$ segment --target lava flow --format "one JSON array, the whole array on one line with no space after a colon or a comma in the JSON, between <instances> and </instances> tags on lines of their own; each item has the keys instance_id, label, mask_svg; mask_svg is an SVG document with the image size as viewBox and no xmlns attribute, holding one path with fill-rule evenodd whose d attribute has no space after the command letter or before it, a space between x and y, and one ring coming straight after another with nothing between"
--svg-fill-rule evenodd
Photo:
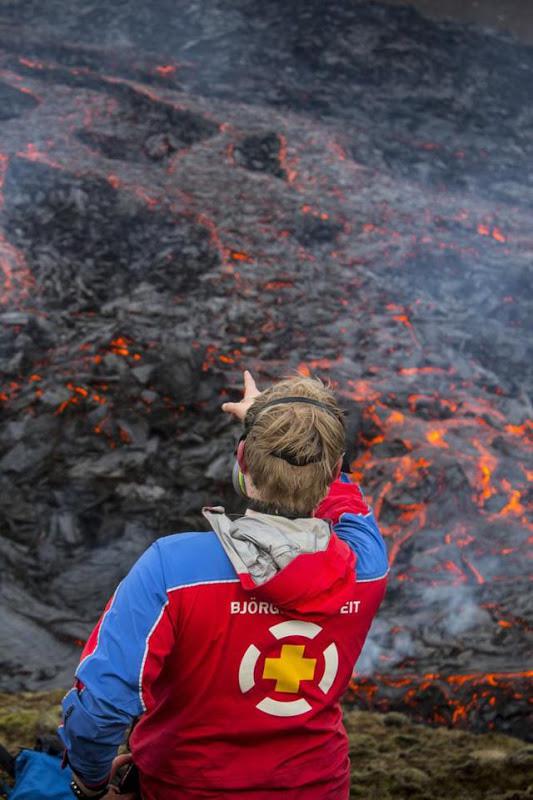
<instances>
[{"instance_id":1,"label":"lava flow","mask_svg":"<svg viewBox=\"0 0 533 800\"><path fill-rule=\"evenodd\" d=\"M83 640L114 587L151 540L172 531L199 529L202 505L224 504L232 512L240 509L229 480L237 430L220 412L222 400L239 396L242 368L252 369L262 387L291 371L330 379L346 410L348 441L345 467L361 484L387 538L392 569L388 594L360 659L347 700L372 708L402 710L427 722L528 735L530 599L527 557L531 529L532 425L528 398L533 360L528 341L533 191L527 174L533 154L532 122L525 110L533 77L533 51L500 35L425 20L414 12L369 2L314 4L298 19L289 4L274 2L262 16L231 11L222 30L217 4L191 4L178 28L154 12L147 27L140 0L115 8L93 0L91 22L81 25L44 7L29 18L0 9L0 547L3 580L0 688L9 690L67 686Z\"/></svg>"}]
</instances>

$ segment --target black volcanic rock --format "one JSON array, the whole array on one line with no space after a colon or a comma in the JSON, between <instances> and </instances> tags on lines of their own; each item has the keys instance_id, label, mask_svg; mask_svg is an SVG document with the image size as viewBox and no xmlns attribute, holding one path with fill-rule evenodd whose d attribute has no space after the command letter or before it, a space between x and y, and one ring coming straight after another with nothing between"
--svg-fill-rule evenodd
<instances>
[{"instance_id":1,"label":"black volcanic rock","mask_svg":"<svg viewBox=\"0 0 533 800\"><path fill-rule=\"evenodd\" d=\"M139 147L137 142L129 142L116 136L94 131L82 131L77 132L77 136L81 142L89 147L98 151L107 158L119 160L138 160L141 154Z\"/></svg>"},{"instance_id":2,"label":"black volcanic rock","mask_svg":"<svg viewBox=\"0 0 533 800\"><path fill-rule=\"evenodd\" d=\"M168 157L181 148L189 147L194 144L217 134L219 128L215 123L201 115L175 107L168 103L163 103L148 95L121 84L101 82L98 89L118 99L117 113L106 116L106 131L81 130L76 134L80 140L89 146L100 151L105 157L117 160L134 161L142 160L144 156L154 161L160 161Z\"/></svg>"},{"instance_id":3,"label":"black volcanic rock","mask_svg":"<svg viewBox=\"0 0 533 800\"><path fill-rule=\"evenodd\" d=\"M34 108L38 105L38 100L30 94L20 91L4 82L0 81L0 121L3 121L18 117Z\"/></svg>"},{"instance_id":4,"label":"black volcanic rock","mask_svg":"<svg viewBox=\"0 0 533 800\"><path fill-rule=\"evenodd\" d=\"M301 245L308 246L315 244L330 244L334 242L337 236L343 227L333 221L309 214L300 214L297 222L296 231L296 236Z\"/></svg>"},{"instance_id":5,"label":"black volcanic rock","mask_svg":"<svg viewBox=\"0 0 533 800\"><path fill-rule=\"evenodd\" d=\"M278 134L272 133L250 135L242 139L234 148L234 155L236 163L252 171L264 172L279 178L286 179L286 172L280 162L280 157L282 144Z\"/></svg>"},{"instance_id":6,"label":"black volcanic rock","mask_svg":"<svg viewBox=\"0 0 533 800\"><path fill-rule=\"evenodd\" d=\"M33 110L0 125L0 533L2 686L8 689L68 685L83 641L118 581L150 540L175 531L202 529L201 505L224 504L232 514L241 510L229 477L238 427L219 411L223 401L240 397L243 368L255 373L261 388L285 374L317 375L333 383L348 417L346 467L360 481L386 535L392 564L388 593L361 658L353 695L359 704L401 710L429 722L528 733L524 669L531 601L526 572L529 511L531 353L527 327L533 314L527 293L531 261L532 145L529 96L533 73L533 50L505 36L451 23L428 22L412 10L372 2L307 4L210 1L103 4L97 0L30 2L0 9L0 64L6 108Z\"/></svg>"},{"instance_id":7,"label":"black volcanic rock","mask_svg":"<svg viewBox=\"0 0 533 800\"><path fill-rule=\"evenodd\" d=\"M118 296L126 289L144 280L161 289L179 291L191 286L201 274L217 265L218 255L212 248L208 231L185 217L173 218L163 212L146 209L141 202L119 192L106 181L98 178L77 178L43 165L21 160L12 162L6 176L5 189L6 203L4 222L7 237L15 246L27 248L28 263L44 297L57 306L73 303L82 308L92 308L105 297Z\"/></svg>"}]
</instances>

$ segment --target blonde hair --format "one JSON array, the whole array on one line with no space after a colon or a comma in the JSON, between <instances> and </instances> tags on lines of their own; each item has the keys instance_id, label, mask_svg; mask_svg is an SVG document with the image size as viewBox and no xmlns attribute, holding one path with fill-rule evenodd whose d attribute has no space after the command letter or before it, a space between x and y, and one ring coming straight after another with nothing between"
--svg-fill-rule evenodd
<instances>
[{"instance_id":1,"label":"blonde hair","mask_svg":"<svg viewBox=\"0 0 533 800\"><path fill-rule=\"evenodd\" d=\"M286 513L297 516L310 516L327 491L335 476L337 465L343 454L345 443L345 427L343 414L336 402L333 392L318 379L297 377L286 378L265 391L254 401L245 418L246 445L245 454L247 469L251 479L261 496L260 508L270 513ZM294 402L265 407L270 401L286 397L300 397L314 400L326 405L328 410L309 404Z\"/></svg>"}]
</instances>

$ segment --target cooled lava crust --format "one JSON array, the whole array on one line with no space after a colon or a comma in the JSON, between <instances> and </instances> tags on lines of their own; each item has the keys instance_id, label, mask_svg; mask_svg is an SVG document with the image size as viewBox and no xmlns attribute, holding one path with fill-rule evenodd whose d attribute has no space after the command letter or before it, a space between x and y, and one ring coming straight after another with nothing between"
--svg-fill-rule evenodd
<instances>
[{"instance_id":1,"label":"cooled lava crust","mask_svg":"<svg viewBox=\"0 0 533 800\"><path fill-rule=\"evenodd\" d=\"M527 337L532 258L533 50L505 36L455 24L430 22L410 10L369 3L191 2L177 13L175 2L113 4L57 1L4 3L0 15L0 533L1 581L0 688L11 691L69 685L81 645L115 585L153 538L170 532L203 528L198 510L206 503L240 509L229 482L236 427L219 412L222 401L239 395L242 368L250 368L263 386L291 371L331 379L347 412L349 436L346 468L361 482L388 539L392 568L389 592L357 668L350 697L362 707L407 711L419 720L527 735L529 604L526 551L532 468L529 390L533 360Z\"/></svg>"}]
</instances>

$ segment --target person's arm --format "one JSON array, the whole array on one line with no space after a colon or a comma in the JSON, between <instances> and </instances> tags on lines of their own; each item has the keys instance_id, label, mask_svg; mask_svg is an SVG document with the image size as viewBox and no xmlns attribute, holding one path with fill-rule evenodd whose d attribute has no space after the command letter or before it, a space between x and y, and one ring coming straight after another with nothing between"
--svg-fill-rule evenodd
<instances>
[{"instance_id":1,"label":"person's arm","mask_svg":"<svg viewBox=\"0 0 533 800\"><path fill-rule=\"evenodd\" d=\"M75 685L63 700L63 724L58 731L65 746L69 764L86 787L96 789L106 784L118 746L122 743L127 729L133 720L143 713L149 703L151 683L159 672L165 657L173 646L173 627L168 615L167 596L159 549L156 542L143 554L117 589L86 644L76 675Z\"/></svg>"},{"instance_id":2,"label":"person's arm","mask_svg":"<svg viewBox=\"0 0 533 800\"><path fill-rule=\"evenodd\" d=\"M356 580L361 581L375 581L386 577L389 568L386 546L372 511L366 503L358 485L352 482L346 473L341 473L340 477L331 484L327 495L321 502L315 511L315 516L323 519L330 520L335 534L349 545L356 555Z\"/></svg>"}]
</instances>

